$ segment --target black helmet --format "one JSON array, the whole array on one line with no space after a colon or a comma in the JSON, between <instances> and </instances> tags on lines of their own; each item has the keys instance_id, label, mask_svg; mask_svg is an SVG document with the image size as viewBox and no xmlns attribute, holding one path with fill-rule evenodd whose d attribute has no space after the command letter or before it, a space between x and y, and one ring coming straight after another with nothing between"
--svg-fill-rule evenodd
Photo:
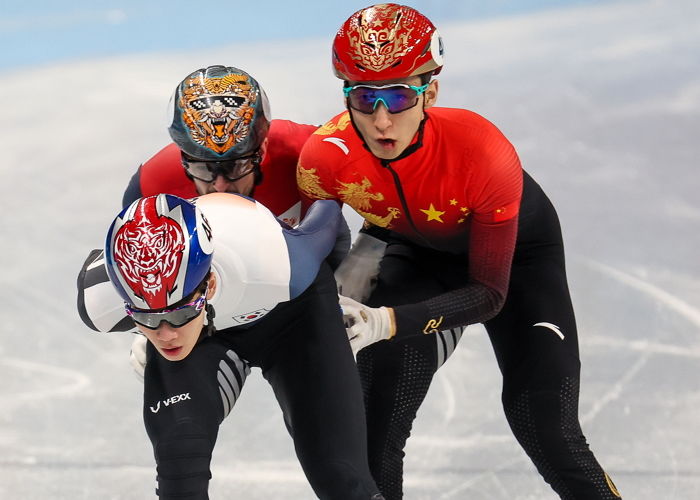
<instances>
[{"instance_id":1,"label":"black helmet","mask_svg":"<svg viewBox=\"0 0 700 500\"><path fill-rule=\"evenodd\" d=\"M217 161L233 159L252 154L260 147L266 137L270 123L270 113L269 102L258 82L247 73L237 68L217 65L197 70L186 77L177 87L171 99L170 114L172 120L168 130L172 139L187 156L204 161Z\"/></svg>"}]
</instances>

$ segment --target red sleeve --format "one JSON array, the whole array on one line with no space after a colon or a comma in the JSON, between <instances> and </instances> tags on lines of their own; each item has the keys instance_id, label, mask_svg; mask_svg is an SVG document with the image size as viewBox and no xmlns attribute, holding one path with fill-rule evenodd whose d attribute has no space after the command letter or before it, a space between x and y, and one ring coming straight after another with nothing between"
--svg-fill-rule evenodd
<instances>
[{"instance_id":1,"label":"red sleeve","mask_svg":"<svg viewBox=\"0 0 700 500\"><path fill-rule=\"evenodd\" d=\"M517 217L488 227L474 221L472 237L474 248L479 247L477 254L469 257L470 266L476 266L475 271L470 270L470 279L468 284L462 288L439 295L418 303L402 305L394 307L397 328L396 337L403 337L431 333L460 326L484 322L494 317L503 306L507 292L512 258L517 232Z\"/></svg>"},{"instance_id":2,"label":"red sleeve","mask_svg":"<svg viewBox=\"0 0 700 500\"><path fill-rule=\"evenodd\" d=\"M317 127L310 125L304 125L286 120L273 120L268 134L268 142L266 155L261 165L261 170L263 175L261 184L256 187L254 197L278 216L300 201L300 197L296 187L296 167L302 148L304 144Z\"/></svg>"},{"instance_id":3,"label":"red sleeve","mask_svg":"<svg viewBox=\"0 0 700 500\"><path fill-rule=\"evenodd\" d=\"M480 145L481 153L479 173L479 186L472 203L474 210L470 228L469 259L469 269L472 280L491 288L504 300L508 286L511 264L517 233L517 219L521 201L523 177L520 161L512 145L495 126L488 121Z\"/></svg>"},{"instance_id":4,"label":"red sleeve","mask_svg":"<svg viewBox=\"0 0 700 500\"><path fill-rule=\"evenodd\" d=\"M142 165L140 171L140 177L141 193L143 197L165 193L179 196L186 199L198 196L194 183L187 176L181 162L181 153L176 144L171 143Z\"/></svg>"},{"instance_id":5,"label":"red sleeve","mask_svg":"<svg viewBox=\"0 0 700 500\"><path fill-rule=\"evenodd\" d=\"M302 203L302 217L312 202L321 199L330 199L339 200L334 184L335 177L328 165L340 165L343 160L342 155L342 150L335 146L323 141L324 137L317 130L309 139L303 147L296 170L296 179Z\"/></svg>"},{"instance_id":6,"label":"red sleeve","mask_svg":"<svg viewBox=\"0 0 700 500\"><path fill-rule=\"evenodd\" d=\"M279 154L286 156L293 156L297 159L301 151L308 138L316 131L318 127L314 125L301 124L288 120L275 119L271 121L270 129L268 133L269 142L275 142L279 145L278 150Z\"/></svg>"},{"instance_id":7,"label":"red sleeve","mask_svg":"<svg viewBox=\"0 0 700 500\"><path fill-rule=\"evenodd\" d=\"M482 117L479 117L481 126L477 138L479 146L476 152L473 147L465 155L464 161L468 161L477 165L468 181L470 205L473 211L472 216L483 223L494 223L504 221L518 215L522 190L522 170L520 162L514 147L496 127Z\"/></svg>"},{"instance_id":8,"label":"red sleeve","mask_svg":"<svg viewBox=\"0 0 700 500\"><path fill-rule=\"evenodd\" d=\"M469 184L473 210L469 235L469 283L464 287L429 299L420 303L394 307L397 324L397 336L407 336L484 322L494 317L503 306L507 293L518 228L518 216L522 192L522 168L514 148L493 125L488 124L485 134L480 138L481 150L474 155L474 151L470 151L470 161L477 161L479 166Z\"/></svg>"}]
</instances>

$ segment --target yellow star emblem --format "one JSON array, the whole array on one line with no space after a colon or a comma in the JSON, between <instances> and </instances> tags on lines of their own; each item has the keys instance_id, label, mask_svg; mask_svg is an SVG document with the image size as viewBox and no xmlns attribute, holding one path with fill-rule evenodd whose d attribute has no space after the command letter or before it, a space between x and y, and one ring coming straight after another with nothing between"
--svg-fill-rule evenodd
<instances>
[{"instance_id":1,"label":"yellow star emblem","mask_svg":"<svg viewBox=\"0 0 700 500\"><path fill-rule=\"evenodd\" d=\"M433 204L431 203L428 209L419 209L427 215L427 221L435 220L439 222L444 223L441 217L445 212L436 210Z\"/></svg>"},{"instance_id":2,"label":"yellow star emblem","mask_svg":"<svg viewBox=\"0 0 700 500\"><path fill-rule=\"evenodd\" d=\"M456 204L458 203L456 199L451 199L449 203L450 203L451 207L452 206L458 205Z\"/></svg>"}]
</instances>

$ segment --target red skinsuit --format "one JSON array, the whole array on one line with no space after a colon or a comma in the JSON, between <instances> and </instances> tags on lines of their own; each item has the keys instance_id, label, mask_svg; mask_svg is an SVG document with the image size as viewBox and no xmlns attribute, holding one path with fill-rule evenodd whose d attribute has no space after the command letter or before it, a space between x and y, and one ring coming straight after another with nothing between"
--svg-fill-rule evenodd
<instances>
[{"instance_id":1,"label":"red skinsuit","mask_svg":"<svg viewBox=\"0 0 700 500\"><path fill-rule=\"evenodd\" d=\"M310 125L304 125L286 120L272 120L269 131L267 151L261 165L264 181L255 188L255 199L267 207L278 217L293 226L299 222L299 194L296 187L295 176L295 169L302 146L317 127ZM171 143L160 151L141 166L139 183L141 192L134 199L140 196L147 196L163 193L173 194L185 198L190 198L198 196L194 183L185 173L181 160L180 151L175 144Z\"/></svg>"},{"instance_id":2,"label":"red skinsuit","mask_svg":"<svg viewBox=\"0 0 700 500\"><path fill-rule=\"evenodd\" d=\"M465 110L445 108L431 108L427 112L421 146L404 158L387 162L380 160L368 152L351 123L347 112L341 113L315 132L304 147L297 172L297 181L304 197L304 207L313 199L335 199L348 204L369 222L403 235L419 245L454 254L468 254L469 275L474 287L486 287L499 296L498 302L505 298L517 230L517 219L522 189L522 170L515 149L496 127L478 114Z\"/></svg>"}]
</instances>

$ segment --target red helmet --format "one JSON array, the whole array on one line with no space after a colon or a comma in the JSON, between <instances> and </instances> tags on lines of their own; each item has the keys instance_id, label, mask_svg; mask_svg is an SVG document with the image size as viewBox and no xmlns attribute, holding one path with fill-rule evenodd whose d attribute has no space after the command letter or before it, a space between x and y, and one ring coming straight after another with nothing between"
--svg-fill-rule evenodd
<instances>
[{"instance_id":1,"label":"red helmet","mask_svg":"<svg viewBox=\"0 0 700 500\"><path fill-rule=\"evenodd\" d=\"M443 47L440 35L429 19L411 7L389 3L374 5L355 12L343 25L337 33L333 43L333 64L335 75L341 79L351 81L373 81L399 79L431 72L437 74L443 66Z\"/></svg>"}]
</instances>

